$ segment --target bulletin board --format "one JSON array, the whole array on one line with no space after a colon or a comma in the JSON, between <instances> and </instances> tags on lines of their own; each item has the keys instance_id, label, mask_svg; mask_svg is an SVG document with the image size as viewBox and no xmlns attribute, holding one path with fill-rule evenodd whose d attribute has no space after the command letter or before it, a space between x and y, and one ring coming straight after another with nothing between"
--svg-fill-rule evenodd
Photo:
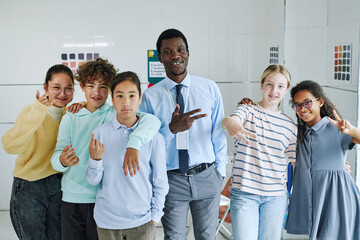
<instances>
[{"instance_id":1,"label":"bulletin board","mask_svg":"<svg viewBox=\"0 0 360 240\"><path fill-rule=\"evenodd\" d=\"M158 53L157 50L147 50L148 70L148 81L150 86L157 83L162 80L166 77L166 73L163 64L159 61L158 57Z\"/></svg>"},{"instance_id":2,"label":"bulletin board","mask_svg":"<svg viewBox=\"0 0 360 240\"><path fill-rule=\"evenodd\" d=\"M73 72L74 74L76 73L76 69L87 61L97 60L95 59L99 58L99 53L61 53L61 64L62 64L69 67Z\"/></svg>"},{"instance_id":3,"label":"bulletin board","mask_svg":"<svg viewBox=\"0 0 360 240\"><path fill-rule=\"evenodd\" d=\"M269 64L279 64L279 47L277 44L276 46L272 46L268 49L270 49L269 58Z\"/></svg>"},{"instance_id":4,"label":"bulletin board","mask_svg":"<svg viewBox=\"0 0 360 240\"><path fill-rule=\"evenodd\" d=\"M350 83L351 81L351 70L352 60L351 62L352 56L352 45L348 43L346 44L335 44L333 47L333 65L334 63L333 70L333 77L334 81L344 83Z\"/></svg>"}]
</instances>

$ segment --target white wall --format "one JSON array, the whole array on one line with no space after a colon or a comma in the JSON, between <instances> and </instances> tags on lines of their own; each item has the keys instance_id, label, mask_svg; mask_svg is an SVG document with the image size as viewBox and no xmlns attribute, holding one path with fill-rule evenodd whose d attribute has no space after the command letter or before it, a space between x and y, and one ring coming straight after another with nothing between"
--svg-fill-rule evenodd
<instances>
[{"instance_id":1,"label":"white wall","mask_svg":"<svg viewBox=\"0 0 360 240\"><path fill-rule=\"evenodd\" d=\"M287 1L286 5L285 34L285 64L291 72L293 79L293 85L303 80L312 80L317 82L324 87L327 96L331 99L343 116L356 126L358 119L358 95L359 63L358 59L359 45L359 28L360 18L359 14L360 6L360 2L351 0L340 1L334 0L306 0L304 1ZM345 43L352 43L352 81L348 83L333 81L333 50L334 44L342 44ZM357 176L356 151L350 151L348 155L348 160L352 168L352 177ZM283 110L294 117L294 112L288 106Z\"/></svg>"},{"instance_id":2,"label":"white wall","mask_svg":"<svg viewBox=\"0 0 360 240\"><path fill-rule=\"evenodd\" d=\"M33 1L10 1L0 3L0 64L1 68L0 81L0 135L1 136L11 127L21 109L33 101L36 89L40 89L47 70L53 64L60 63L60 53L99 52L101 57L108 58L120 71L131 70L138 73L143 83L146 83L147 65L146 50L155 48L157 37L163 30L173 27L182 31L188 39L190 52L189 67L190 73L207 77L217 82L223 94L226 115L230 114L236 106L237 101L246 96L255 99L260 87L259 77L269 62L269 47L279 45L281 62L284 49L283 45L284 11L283 0L228 0L224 1L206 0L186 0L179 2L164 0L149 1L145 0L129 1L122 0L96 1L48 1L37 0ZM12 180L11 173L14 167L15 156L7 154L0 148L1 169L0 174L0 209L8 209ZM83 99L81 91L77 85L74 101L79 101ZM229 138L229 153L232 154L233 141Z\"/></svg>"}]
</instances>

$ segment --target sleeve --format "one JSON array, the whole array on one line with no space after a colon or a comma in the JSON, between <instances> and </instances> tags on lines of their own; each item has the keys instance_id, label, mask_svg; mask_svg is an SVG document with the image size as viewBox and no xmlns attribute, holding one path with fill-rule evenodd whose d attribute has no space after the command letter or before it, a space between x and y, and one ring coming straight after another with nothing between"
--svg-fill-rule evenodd
<instances>
[{"instance_id":1,"label":"sleeve","mask_svg":"<svg viewBox=\"0 0 360 240\"><path fill-rule=\"evenodd\" d=\"M343 152L345 152L352 149L355 145L355 143L352 143L352 141L353 137L349 135L341 133L337 128L338 133L340 136Z\"/></svg>"},{"instance_id":2,"label":"sleeve","mask_svg":"<svg viewBox=\"0 0 360 240\"><path fill-rule=\"evenodd\" d=\"M152 114L144 113L139 112L140 120L139 118L139 123L134 132L130 134L128 143L127 148L133 148L139 150L142 145L150 141L155 135L158 131L160 127L161 123L159 119L153 115Z\"/></svg>"},{"instance_id":3,"label":"sleeve","mask_svg":"<svg viewBox=\"0 0 360 240\"><path fill-rule=\"evenodd\" d=\"M165 202L165 198L167 194L169 189L167 175L166 162L165 147L165 143L162 135L158 134L154 139L154 143L152 147L151 158L150 162L153 176L152 181L152 185L153 193L151 201L151 219L157 223L159 223L161 218L164 215L163 210Z\"/></svg>"},{"instance_id":4,"label":"sleeve","mask_svg":"<svg viewBox=\"0 0 360 240\"><path fill-rule=\"evenodd\" d=\"M6 132L2 138L2 143L5 151L10 154L18 154L24 151L32 140L34 136L34 132L36 132L43 123L47 113L49 107L42 104L36 99L35 99L34 103L24 108L19 115L14 126L10 130Z\"/></svg>"},{"instance_id":5,"label":"sleeve","mask_svg":"<svg viewBox=\"0 0 360 240\"><path fill-rule=\"evenodd\" d=\"M70 130L71 120L69 116L69 112L65 114L60 124L57 140L57 144L56 145L55 150L51 158L51 163L53 167L56 171L63 172L64 172L70 167L67 167L63 166L59 159L61 154L62 154L63 149L69 144L71 144L71 132Z\"/></svg>"},{"instance_id":6,"label":"sleeve","mask_svg":"<svg viewBox=\"0 0 360 240\"><path fill-rule=\"evenodd\" d=\"M248 117L249 110L248 106L244 105L239 105L241 106L238 106L230 116L238 116L243 124L245 121Z\"/></svg>"},{"instance_id":7,"label":"sleeve","mask_svg":"<svg viewBox=\"0 0 360 240\"><path fill-rule=\"evenodd\" d=\"M159 132L163 135L165 142L166 146L174 137L176 135L172 133L169 128L169 124L165 124L162 122L161 121L161 126ZM148 99L145 91L143 95L141 105L140 103L139 111L148 113L153 114L154 114L153 108L152 107Z\"/></svg>"},{"instance_id":8,"label":"sleeve","mask_svg":"<svg viewBox=\"0 0 360 240\"><path fill-rule=\"evenodd\" d=\"M285 154L289 161L295 163L296 161L296 157L297 139L297 130L296 125L291 133L290 140L290 141L288 146L286 150L285 149Z\"/></svg>"},{"instance_id":9,"label":"sleeve","mask_svg":"<svg viewBox=\"0 0 360 240\"><path fill-rule=\"evenodd\" d=\"M221 125L222 120L224 116L223 102L220 91L216 84L214 83L215 94L213 111L211 115L212 123L212 132L211 136L215 155L215 165L217 170L222 176L226 177L226 165L229 160L227 154L227 141L225 131L222 130Z\"/></svg>"}]
</instances>

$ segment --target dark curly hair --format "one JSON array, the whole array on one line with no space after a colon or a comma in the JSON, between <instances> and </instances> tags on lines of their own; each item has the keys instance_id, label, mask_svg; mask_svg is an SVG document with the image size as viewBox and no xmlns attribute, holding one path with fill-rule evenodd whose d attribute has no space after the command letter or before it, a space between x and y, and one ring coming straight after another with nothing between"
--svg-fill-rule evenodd
<instances>
[{"instance_id":1,"label":"dark curly hair","mask_svg":"<svg viewBox=\"0 0 360 240\"><path fill-rule=\"evenodd\" d=\"M315 98L323 99L324 103L322 107L320 108L320 112L321 118L327 116L334 119L335 117L332 111L335 110L341 118L341 116L332 102L331 102L329 98L327 98L321 86L316 82L310 80L306 80L299 83L294 87L291 90L291 104L295 103L294 102L294 98L295 94L301 91L307 91L311 93ZM302 142L303 142L305 130L306 130L306 123L300 118L296 114L298 125L298 139Z\"/></svg>"},{"instance_id":2,"label":"dark curly hair","mask_svg":"<svg viewBox=\"0 0 360 240\"><path fill-rule=\"evenodd\" d=\"M94 61L89 61L80 66L79 67L75 76L76 80L83 86L87 83L92 83L97 79L101 77L108 87L111 87L112 82L117 72L117 70L108 60L100 58L98 58Z\"/></svg>"}]
</instances>

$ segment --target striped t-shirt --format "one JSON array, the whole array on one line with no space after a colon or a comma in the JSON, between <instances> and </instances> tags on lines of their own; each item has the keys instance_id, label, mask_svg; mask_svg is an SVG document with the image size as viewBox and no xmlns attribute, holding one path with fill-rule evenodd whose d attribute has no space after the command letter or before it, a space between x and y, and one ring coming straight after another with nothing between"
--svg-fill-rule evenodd
<instances>
[{"instance_id":1,"label":"striped t-shirt","mask_svg":"<svg viewBox=\"0 0 360 240\"><path fill-rule=\"evenodd\" d=\"M235 115L240 118L244 128L249 131L256 133L256 139L249 137L250 145L248 145L241 139L236 139L235 144L234 162L232 174L232 188L238 188L242 191L254 194L266 196L280 196L284 194L285 185L287 180L287 165L288 161L296 162L296 152L297 126L290 118L281 112L275 112L267 110L258 105L242 105L237 108L231 116Z\"/></svg>"}]
</instances>

